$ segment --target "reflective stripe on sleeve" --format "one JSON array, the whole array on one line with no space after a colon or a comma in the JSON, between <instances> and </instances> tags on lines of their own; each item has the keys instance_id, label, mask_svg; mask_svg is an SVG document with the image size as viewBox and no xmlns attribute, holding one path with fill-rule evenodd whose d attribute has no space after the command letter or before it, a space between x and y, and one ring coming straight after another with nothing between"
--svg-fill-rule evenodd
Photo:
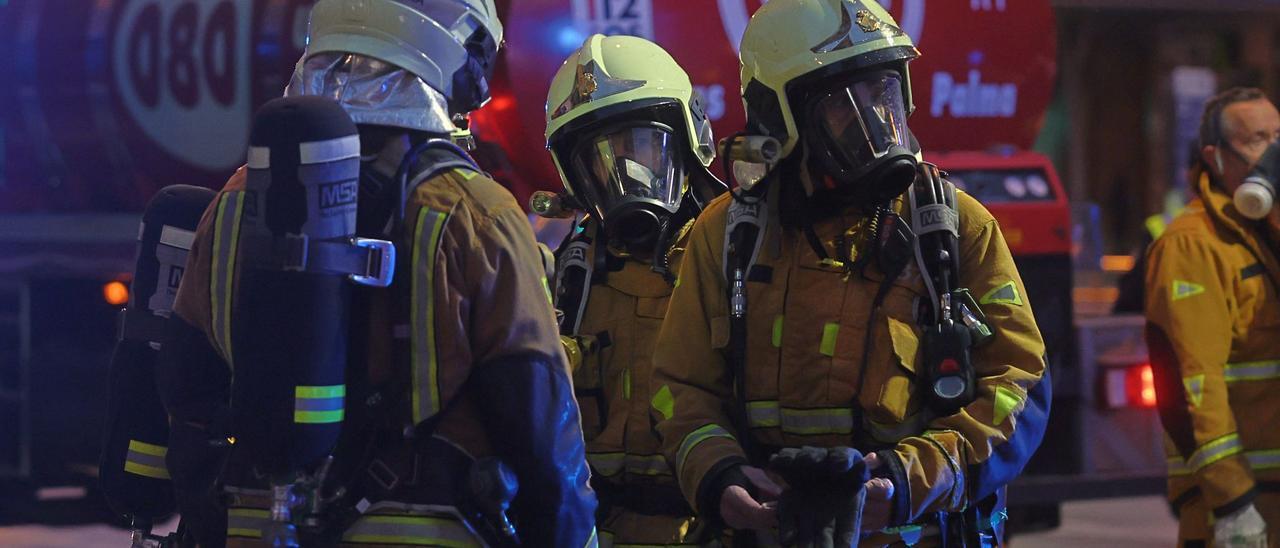
<instances>
[{"instance_id":1,"label":"reflective stripe on sleeve","mask_svg":"<svg viewBox=\"0 0 1280 548\"><path fill-rule=\"evenodd\" d=\"M214 222L214 228L210 278L211 324L213 338L228 365L232 365L231 319L233 302L232 298L241 222L244 208L245 193L240 191L225 192L219 201Z\"/></svg>"},{"instance_id":2,"label":"reflective stripe on sleeve","mask_svg":"<svg viewBox=\"0 0 1280 548\"><path fill-rule=\"evenodd\" d=\"M448 215L423 207L419 213L413 242L412 257L411 320L411 339L413 398L412 407L414 424L420 423L435 415L439 410L438 365L437 361L434 298L435 271L440 241Z\"/></svg>"},{"instance_id":3,"label":"reflective stripe on sleeve","mask_svg":"<svg viewBox=\"0 0 1280 548\"><path fill-rule=\"evenodd\" d=\"M707 424L695 430L686 436L679 446L677 453L677 472L684 469L684 464L690 453L696 446L712 438L725 438L737 441L729 432L719 425L713 424Z\"/></svg>"},{"instance_id":4,"label":"reflective stripe on sleeve","mask_svg":"<svg viewBox=\"0 0 1280 548\"><path fill-rule=\"evenodd\" d=\"M1241 453L1242 447L1237 434L1228 434L1206 444L1197 449L1188 460L1188 464L1192 470L1197 472L1206 466L1233 455Z\"/></svg>"}]
</instances>

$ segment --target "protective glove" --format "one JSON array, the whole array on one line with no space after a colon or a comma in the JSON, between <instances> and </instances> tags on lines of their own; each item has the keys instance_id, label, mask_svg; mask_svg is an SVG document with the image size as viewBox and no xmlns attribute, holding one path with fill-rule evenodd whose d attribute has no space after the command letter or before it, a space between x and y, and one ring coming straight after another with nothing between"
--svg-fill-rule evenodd
<instances>
[{"instance_id":1,"label":"protective glove","mask_svg":"<svg viewBox=\"0 0 1280 548\"><path fill-rule=\"evenodd\" d=\"M1266 524L1252 503L1236 512L1217 520L1214 525L1214 547L1219 548L1267 548L1267 537Z\"/></svg>"},{"instance_id":2,"label":"protective glove","mask_svg":"<svg viewBox=\"0 0 1280 548\"><path fill-rule=\"evenodd\" d=\"M869 472L860 451L845 447L829 448L803 447L783 449L770 458L770 468L782 476L789 486L783 493L778 506L779 540L783 545L810 548L854 547L858 543L861 526L861 517L866 495L864 484L869 480Z\"/></svg>"}]
</instances>

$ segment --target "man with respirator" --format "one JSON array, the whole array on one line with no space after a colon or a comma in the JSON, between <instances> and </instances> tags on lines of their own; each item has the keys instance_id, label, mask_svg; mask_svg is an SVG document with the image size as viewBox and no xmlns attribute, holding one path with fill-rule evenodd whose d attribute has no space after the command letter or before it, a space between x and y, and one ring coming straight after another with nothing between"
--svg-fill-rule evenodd
<instances>
[{"instance_id":1,"label":"man with respirator","mask_svg":"<svg viewBox=\"0 0 1280 548\"><path fill-rule=\"evenodd\" d=\"M311 14L307 48L283 98L268 104L255 118L248 164L229 181L199 225L162 353L159 386L175 429L167 458L185 517L191 516L202 545L246 545L486 545L593 546L595 498L589 486L578 411L541 260L526 215L507 191L478 168L452 140L468 114L489 100L489 81L503 33L493 0L319 0Z\"/></svg>"},{"instance_id":2,"label":"man with respirator","mask_svg":"<svg viewBox=\"0 0 1280 548\"><path fill-rule=\"evenodd\" d=\"M1280 264L1280 209L1275 206L1275 191L1280 169L1280 113L1259 89L1234 88L1217 95L1206 105L1200 128L1201 163L1195 198L1148 250L1146 278L1146 337L1154 370L1159 412L1165 430L1169 470L1168 495L1179 517L1179 542L1184 546L1249 547L1280 546L1280 537L1267 533L1280 527L1280 453L1280 404L1273 398L1280 386Z\"/></svg>"},{"instance_id":3,"label":"man with respirator","mask_svg":"<svg viewBox=\"0 0 1280 548\"><path fill-rule=\"evenodd\" d=\"M565 185L564 195L541 193L533 197L534 210L545 215L570 215L565 206L588 214L560 249L555 287L557 308L563 313L561 333L575 370L575 385L588 443L587 456L601 503L599 526L602 544L625 546L690 545L711 539L679 492L650 421L652 353L692 221L713 198L728 189L708 169L716 154L709 118L685 71L658 45L639 37L594 35L562 65L552 82L547 103L547 144Z\"/></svg>"},{"instance_id":4,"label":"man with respirator","mask_svg":"<svg viewBox=\"0 0 1280 548\"><path fill-rule=\"evenodd\" d=\"M931 538L945 546L987 546L1001 535L1004 485L1017 476L1042 439L1050 396L1043 344L1018 273L995 219L973 199L955 189L934 166L923 162L905 122L912 108L908 63L920 54L889 13L873 0L772 0L753 16L741 44L742 90L748 117L746 132L724 144L740 188L712 203L694 225L655 354L655 387L669 398L655 401L653 412L666 454L685 495L701 517L734 530L734 544L774 540L794 546L910 545Z\"/></svg>"}]
</instances>

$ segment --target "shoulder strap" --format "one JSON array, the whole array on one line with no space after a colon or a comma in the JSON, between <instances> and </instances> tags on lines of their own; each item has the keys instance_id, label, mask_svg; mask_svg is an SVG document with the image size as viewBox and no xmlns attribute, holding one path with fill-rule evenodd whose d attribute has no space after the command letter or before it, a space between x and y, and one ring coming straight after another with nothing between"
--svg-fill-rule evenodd
<instances>
[{"instance_id":1,"label":"shoulder strap","mask_svg":"<svg viewBox=\"0 0 1280 548\"><path fill-rule=\"evenodd\" d=\"M562 335L577 336L589 297L595 268L593 240L585 231L572 237L557 253L557 270L555 284L555 308L564 314L560 321L560 331Z\"/></svg>"},{"instance_id":2,"label":"shoulder strap","mask_svg":"<svg viewBox=\"0 0 1280 548\"><path fill-rule=\"evenodd\" d=\"M764 237L768 209L765 194L751 196L744 192L730 200L726 218L722 262L726 282L732 282L735 269L741 268L744 276L748 275L758 260ZM747 249L751 250L748 255L740 252Z\"/></svg>"},{"instance_id":3,"label":"shoulder strap","mask_svg":"<svg viewBox=\"0 0 1280 548\"><path fill-rule=\"evenodd\" d=\"M916 236L915 254L926 287L930 295L932 308L936 322L941 306L940 297L959 287L959 217L954 184L944 178L936 166L922 162L917 179L908 189L909 205L911 209L911 227Z\"/></svg>"},{"instance_id":4,"label":"shoulder strap","mask_svg":"<svg viewBox=\"0 0 1280 548\"><path fill-rule=\"evenodd\" d=\"M443 139L430 139L415 146L405 155L398 170L396 178L399 190L399 213L395 221L397 228L403 227L406 205L413 191L420 185L447 171L456 170L463 170L479 173L484 173L475 161L468 153L450 141Z\"/></svg>"}]
</instances>

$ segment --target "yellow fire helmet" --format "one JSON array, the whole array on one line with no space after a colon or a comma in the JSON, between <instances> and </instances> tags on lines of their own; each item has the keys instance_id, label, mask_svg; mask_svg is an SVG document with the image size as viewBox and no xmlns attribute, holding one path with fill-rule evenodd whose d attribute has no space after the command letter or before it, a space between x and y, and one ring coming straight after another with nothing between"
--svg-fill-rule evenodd
<instances>
[{"instance_id":1,"label":"yellow fire helmet","mask_svg":"<svg viewBox=\"0 0 1280 548\"><path fill-rule=\"evenodd\" d=\"M782 144L781 157L788 157L803 141L811 158L821 167L822 183L831 188L862 186L868 189L856 191L875 201L903 192L914 176L915 157L905 119L913 109L907 63L920 55L911 38L898 26L890 14L875 0L772 0L757 11L745 31L740 48L742 92L747 115L747 133L773 137ZM868 178L893 180L869 185L861 183Z\"/></svg>"},{"instance_id":2,"label":"yellow fire helmet","mask_svg":"<svg viewBox=\"0 0 1280 548\"><path fill-rule=\"evenodd\" d=\"M638 242L651 233L654 223L677 213L689 188L699 209L727 188L707 170L716 156L712 129L700 97L691 84L688 75L664 49L654 43L639 37L593 35L564 62L552 81L547 103L547 145L567 191L574 201L624 241Z\"/></svg>"},{"instance_id":3,"label":"yellow fire helmet","mask_svg":"<svg viewBox=\"0 0 1280 548\"><path fill-rule=\"evenodd\" d=\"M370 57L409 71L447 98L450 113L461 114L480 108L489 98L489 84L498 51L503 41L503 29L493 0L320 0L312 9L306 55L310 57L326 53L348 53Z\"/></svg>"}]
</instances>

